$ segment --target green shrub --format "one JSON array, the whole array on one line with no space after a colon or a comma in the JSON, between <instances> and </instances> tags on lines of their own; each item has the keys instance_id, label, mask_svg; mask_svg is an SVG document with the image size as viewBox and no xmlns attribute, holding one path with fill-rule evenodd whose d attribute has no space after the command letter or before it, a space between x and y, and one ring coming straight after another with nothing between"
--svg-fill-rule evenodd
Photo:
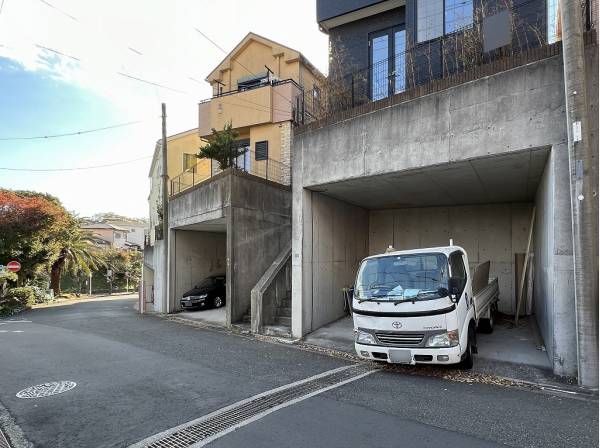
<instances>
[{"instance_id":1,"label":"green shrub","mask_svg":"<svg viewBox=\"0 0 600 448\"><path fill-rule=\"evenodd\" d=\"M40 287L36 286L28 286L30 287L34 294L34 303L38 304L41 303L45 303L51 301L51 295L44 289Z\"/></svg>"},{"instance_id":2,"label":"green shrub","mask_svg":"<svg viewBox=\"0 0 600 448\"><path fill-rule=\"evenodd\" d=\"M0 315L9 315L31 307L35 303L36 293L33 287L26 286L28 287L20 287L8 289L5 296L0 298Z\"/></svg>"}]
</instances>

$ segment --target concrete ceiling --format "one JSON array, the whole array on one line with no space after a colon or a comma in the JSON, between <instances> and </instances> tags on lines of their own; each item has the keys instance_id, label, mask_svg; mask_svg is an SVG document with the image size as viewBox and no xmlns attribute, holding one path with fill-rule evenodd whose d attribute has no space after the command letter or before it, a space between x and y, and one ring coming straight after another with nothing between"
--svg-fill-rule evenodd
<instances>
[{"instance_id":1,"label":"concrete ceiling","mask_svg":"<svg viewBox=\"0 0 600 448\"><path fill-rule=\"evenodd\" d=\"M534 199L547 159L549 148L542 148L474 159L442 165L375 176L352 179L342 182L320 185L309 189L367 209L375 209L438 206L530 201Z\"/></svg>"},{"instance_id":2,"label":"concrete ceiling","mask_svg":"<svg viewBox=\"0 0 600 448\"><path fill-rule=\"evenodd\" d=\"M219 233L226 233L227 226L226 223L226 218L222 217L217 219L206 221L199 223L173 228L177 230L196 231Z\"/></svg>"}]
</instances>

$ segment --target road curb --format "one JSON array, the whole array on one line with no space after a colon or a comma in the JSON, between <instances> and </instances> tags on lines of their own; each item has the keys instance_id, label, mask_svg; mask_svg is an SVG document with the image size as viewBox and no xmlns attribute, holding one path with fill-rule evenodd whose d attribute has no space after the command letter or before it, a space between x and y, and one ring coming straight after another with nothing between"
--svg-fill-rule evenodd
<instances>
[{"instance_id":1,"label":"road curb","mask_svg":"<svg viewBox=\"0 0 600 448\"><path fill-rule=\"evenodd\" d=\"M6 408L0 402L0 438L2 438L2 433L7 437L10 448L34 448L33 444L27 440L21 428L17 424Z\"/></svg>"}]
</instances>

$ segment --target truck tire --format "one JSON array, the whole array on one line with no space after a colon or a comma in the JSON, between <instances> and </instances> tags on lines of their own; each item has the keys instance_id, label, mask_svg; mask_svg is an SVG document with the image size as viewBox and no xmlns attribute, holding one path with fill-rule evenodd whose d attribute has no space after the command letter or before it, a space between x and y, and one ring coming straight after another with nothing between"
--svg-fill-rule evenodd
<instances>
[{"instance_id":1,"label":"truck tire","mask_svg":"<svg viewBox=\"0 0 600 448\"><path fill-rule=\"evenodd\" d=\"M492 333L494 329L495 319L495 305L492 305L490 309L490 317L486 319L480 319L478 327L478 330L482 333L486 334L490 334Z\"/></svg>"},{"instance_id":2,"label":"truck tire","mask_svg":"<svg viewBox=\"0 0 600 448\"><path fill-rule=\"evenodd\" d=\"M473 366L474 342L475 334L474 327L470 326L469 330L469 334L467 348L464 357L458 365L459 369L464 370L470 370Z\"/></svg>"}]
</instances>

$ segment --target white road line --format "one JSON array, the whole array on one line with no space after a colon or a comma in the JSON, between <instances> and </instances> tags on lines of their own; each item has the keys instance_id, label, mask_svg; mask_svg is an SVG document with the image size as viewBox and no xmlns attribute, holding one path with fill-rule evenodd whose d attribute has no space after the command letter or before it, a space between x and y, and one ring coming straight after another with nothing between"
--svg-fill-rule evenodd
<instances>
[{"instance_id":1,"label":"white road line","mask_svg":"<svg viewBox=\"0 0 600 448\"><path fill-rule=\"evenodd\" d=\"M128 448L143 448L156 441L164 438L174 433L191 425L194 425L226 412L230 410L253 400L300 385L304 383L330 375L357 366L357 364L350 365L334 369L264 392L232 404L199 418L177 426L152 436L130 446ZM190 446L189 448L197 448L202 447L225 435L260 419L278 410L292 405L314 396L367 376L377 371L374 369L356 375L345 380L317 390L269 409L260 413L226 429L210 437Z\"/></svg>"},{"instance_id":2,"label":"white road line","mask_svg":"<svg viewBox=\"0 0 600 448\"><path fill-rule=\"evenodd\" d=\"M4 325L18 323L30 323L33 321L21 320L11 320L7 321L0 321L0 325Z\"/></svg>"}]
</instances>

